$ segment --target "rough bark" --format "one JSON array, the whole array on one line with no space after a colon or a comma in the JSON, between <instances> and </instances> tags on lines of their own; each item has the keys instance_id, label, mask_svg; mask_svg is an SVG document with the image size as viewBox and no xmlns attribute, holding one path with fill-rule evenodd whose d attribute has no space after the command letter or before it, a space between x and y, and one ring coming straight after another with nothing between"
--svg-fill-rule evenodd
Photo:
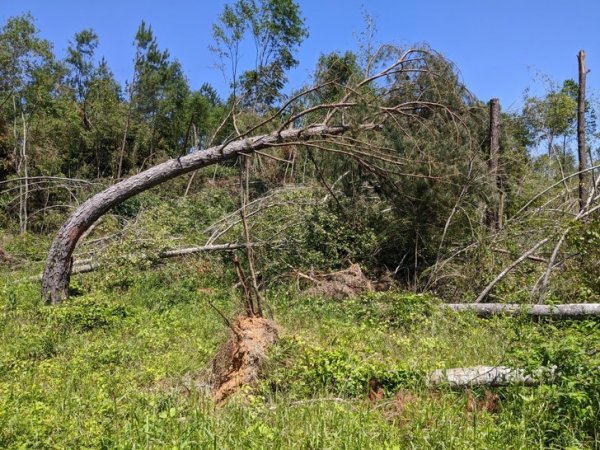
<instances>
[{"instance_id":1,"label":"rough bark","mask_svg":"<svg viewBox=\"0 0 600 450\"><path fill-rule=\"evenodd\" d=\"M311 127L290 129L256 137L238 140L167 161L117 183L90 198L74 211L58 232L49 251L42 279L42 298L49 303L57 303L68 296L72 256L78 241L84 232L98 219L110 209L137 194L168 180L200 168L235 158L240 154L245 154L289 142L296 142L318 137L339 135L348 131L350 127L318 125Z\"/></svg>"},{"instance_id":2,"label":"rough bark","mask_svg":"<svg viewBox=\"0 0 600 450\"><path fill-rule=\"evenodd\" d=\"M585 53L582 49L578 55L579 82L578 91L577 131L578 152L579 166L579 198L580 210L584 210L587 198L586 187L586 175L585 170L587 165L586 160L585 125L585 102L586 80Z\"/></svg>"},{"instance_id":3,"label":"rough bark","mask_svg":"<svg viewBox=\"0 0 600 450\"><path fill-rule=\"evenodd\" d=\"M541 318L570 319L583 319L600 316L600 304L596 303L592 304L571 304L549 305L531 305L490 303L486 304L468 303L462 303L458 304L445 304L445 306L455 311L471 311L484 318L491 317L497 315L519 315L523 314L530 317Z\"/></svg>"},{"instance_id":4,"label":"rough bark","mask_svg":"<svg viewBox=\"0 0 600 450\"><path fill-rule=\"evenodd\" d=\"M500 105L498 97L491 99L489 108L490 112L489 137L490 150L488 162L490 181L494 188L495 192L494 197L496 201L493 202L488 211L487 222L489 228L495 231L499 230L501 218L499 213L504 209L501 204L502 198L498 174L500 147Z\"/></svg>"}]
</instances>

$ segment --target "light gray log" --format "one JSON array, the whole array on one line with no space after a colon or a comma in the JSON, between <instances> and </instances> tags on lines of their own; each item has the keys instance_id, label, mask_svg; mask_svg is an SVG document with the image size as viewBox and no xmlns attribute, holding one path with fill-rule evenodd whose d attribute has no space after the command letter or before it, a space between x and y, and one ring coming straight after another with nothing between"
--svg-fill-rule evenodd
<instances>
[{"instance_id":1,"label":"light gray log","mask_svg":"<svg viewBox=\"0 0 600 450\"><path fill-rule=\"evenodd\" d=\"M183 248L163 251L159 255L160 258L169 258L183 256L202 252L225 251L246 248L247 244L243 243L238 244L236 243L229 243L225 244L218 244L202 246ZM249 245L253 247L264 245L264 243L250 243ZM270 243L269 245L274 245L274 243Z\"/></svg>"},{"instance_id":2,"label":"light gray log","mask_svg":"<svg viewBox=\"0 0 600 450\"><path fill-rule=\"evenodd\" d=\"M529 374L522 369L518 369L501 366L473 366L475 367L442 369L432 372L427 378L427 385L441 385L446 384L453 388L481 386L498 387L512 385L520 385L531 386L539 384L545 377L554 375L554 369L541 369Z\"/></svg>"},{"instance_id":3,"label":"light gray log","mask_svg":"<svg viewBox=\"0 0 600 450\"><path fill-rule=\"evenodd\" d=\"M225 244L218 244L202 246L173 249L164 251L158 254L158 258L171 258L189 255L204 252L227 251L246 248L246 244L244 243L239 244L235 243L229 243ZM92 258L87 258L85 259L75 260L70 274L88 273L96 270L102 266L98 263L94 263ZM273 245L283 242L281 241L273 243L250 243L250 246L254 247L268 244L269 245ZM32 281L42 281L42 276L38 275L27 278ZM143 259L149 258L149 256L145 254L140 254L136 257Z\"/></svg>"},{"instance_id":4,"label":"light gray log","mask_svg":"<svg viewBox=\"0 0 600 450\"><path fill-rule=\"evenodd\" d=\"M505 314L510 315L517 315L524 314L531 317L565 319L582 319L600 316L600 304L596 303L582 304L539 305L504 304L492 303L485 304L478 303L462 303L458 304L445 304L445 306L455 311L470 311L474 312L481 317L488 317Z\"/></svg>"}]
</instances>

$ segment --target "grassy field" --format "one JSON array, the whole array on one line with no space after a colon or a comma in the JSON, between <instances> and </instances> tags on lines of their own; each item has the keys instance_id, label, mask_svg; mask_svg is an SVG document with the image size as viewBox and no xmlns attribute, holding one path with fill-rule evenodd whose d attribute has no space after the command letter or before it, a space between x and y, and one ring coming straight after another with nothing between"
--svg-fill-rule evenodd
<instances>
[{"instance_id":1,"label":"grassy field","mask_svg":"<svg viewBox=\"0 0 600 450\"><path fill-rule=\"evenodd\" d=\"M37 282L14 282L39 267L35 264L18 272L3 272L0 311L0 448L308 448L312 449L419 448L596 448L600 447L598 357L594 352L600 345L600 328L597 322L567 323L532 322L521 318L484 320L467 314L452 314L439 308L435 299L404 292L372 293L341 301L301 295L294 287L282 285L268 293L270 313L282 327L280 343L273 349L259 385L241 392L223 406L215 406L206 390L195 382L208 370L219 345L228 338L228 329L206 300L232 318L238 312L238 294L232 287L233 276L219 258L174 261L145 270L114 273L108 271L79 276L74 281L74 296L60 307L41 305ZM553 365L560 369L560 380L535 387L509 387L488 392L484 390L452 391L445 387L428 388L423 377L431 369L500 364L532 368ZM369 399L368 383L376 379L381 387L376 399ZM486 396L494 398L492 406L485 403Z\"/></svg>"}]
</instances>

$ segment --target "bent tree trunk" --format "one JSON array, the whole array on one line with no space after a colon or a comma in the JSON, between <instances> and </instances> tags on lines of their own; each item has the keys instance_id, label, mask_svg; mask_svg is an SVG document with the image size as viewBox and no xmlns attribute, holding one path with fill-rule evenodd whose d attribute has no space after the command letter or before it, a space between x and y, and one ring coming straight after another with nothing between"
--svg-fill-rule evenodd
<instances>
[{"instance_id":1,"label":"bent tree trunk","mask_svg":"<svg viewBox=\"0 0 600 450\"><path fill-rule=\"evenodd\" d=\"M343 134L351 128L344 126L333 126L319 125L311 127L290 129L256 137L242 139L167 161L117 183L90 198L74 211L58 232L50 248L42 278L42 298L49 303L57 303L68 296L68 288L70 279L73 253L78 241L82 235L93 223L114 206L118 205L133 196L168 180L197 169L237 157L240 154L244 154L286 143L307 140L313 137L333 136Z\"/></svg>"}]
</instances>

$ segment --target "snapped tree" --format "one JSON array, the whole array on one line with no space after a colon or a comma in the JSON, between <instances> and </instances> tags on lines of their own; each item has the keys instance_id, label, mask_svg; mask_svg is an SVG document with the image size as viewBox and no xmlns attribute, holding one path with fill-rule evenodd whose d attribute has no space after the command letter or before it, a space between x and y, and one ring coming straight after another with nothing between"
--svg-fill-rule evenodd
<instances>
[{"instance_id":1,"label":"snapped tree","mask_svg":"<svg viewBox=\"0 0 600 450\"><path fill-rule=\"evenodd\" d=\"M437 110L443 111L438 120L445 117L457 130L464 126L451 106L422 99L423 91L407 96L408 86L428 72L433 77L446 76L443 58L425 49L404 50L388 47L381 49L372 67L360 81L344 86L339 98L332 102L302 103L308 95L329 86L333 81L310 88L292 98L280 108L265 115L244 130L237 129L236 133L219 145L164 162L121 181L92 197L75 210L60 229L51 246L42 278L42 296L48 302L57 303L68 296L72 256L79 238L94 222L110 209L137 194L170 179L197 169L259 151L293 144L317 151L334 153L352 159L366 171L376 176L388 178L403 171L398 169L407 163L397 150L386 146L385 141L377 137L378 133L398 127L401 134L405 122L422 121ZM300 122L304 123L300 128L293 125Z\"/></svg>"}]
</instances>

